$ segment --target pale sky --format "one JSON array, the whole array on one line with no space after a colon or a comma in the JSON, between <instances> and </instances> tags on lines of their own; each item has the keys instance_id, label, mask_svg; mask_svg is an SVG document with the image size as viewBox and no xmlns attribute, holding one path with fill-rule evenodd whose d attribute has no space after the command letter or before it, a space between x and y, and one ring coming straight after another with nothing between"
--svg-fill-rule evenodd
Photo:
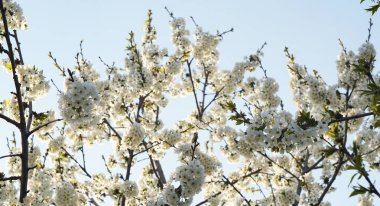
<instances>
[{"instance_id":1,"label":"pale sky","mask_svg":"<svg viewBox=\"0 0 380 206\"><path fill-rule=\"evenodd\" d=\"M339 37L348 49L356 52L359 46L364 42L367 37L368 20L372 16L364 11L365 6L359 4L359 0L316 0L312 1L300 0L248 0L242 1L204 0L180 1L168 0L164 1L88 0L19 0L29 24L29 31L19 33L22 46L25 63L35 65L43 70L48 79L52 78L61 86L58 76L58 72L53 66L47 55L50 50L61 64L67 67L73 67L75 63L75 55L79 48L79 42L84 39L84 55L97 67L101 74L104 68L98 59L99 55L108 63L114 62L120 67L124 66L126 39L131 29L135 32L138 41L142 33L144 22L148 8L153 10L153 22L158 32L158 40L162 46L172 50L170 42L169 16L164 8L166 6L178 17L186 18L190 29L195 28L189 17L193 16L196 21L204 30L212 32L229 30L233 26L234 32L226 35L220 45L220 69L229 69L244 57L256 51L265 42L269 43L264 50L263 64L268 71L268 76L274 77L280 83L280 95L283 99L286 108L294 112L286 64L287 62L283 50L286 45L294 55L298 63L307 65L311 69L317 69L328 83L336 83L335 61L341 49L338 43ZM346 191L327 196L333 205L356 205L356 198L347 198L350 191L346 189L349 176L343 176L338 179L336 185ZM380 49L380 13L373 17L372 41L376 48ZM49 96L39 101L41 109L54 108L56 94L53 88ZM4 72L0 72L0 88L7 87L12 79L4 80L5 76ZM0 145L0 156L5 150L4 145L5 141L1 140ZM0 90L1 100L10 96ZM179 113L183 108L176 107L172 111ZM174 120L169 117L165 120L170 125ZM2 137L11 133L2 131Z\"/></svg>"}]
</instances>

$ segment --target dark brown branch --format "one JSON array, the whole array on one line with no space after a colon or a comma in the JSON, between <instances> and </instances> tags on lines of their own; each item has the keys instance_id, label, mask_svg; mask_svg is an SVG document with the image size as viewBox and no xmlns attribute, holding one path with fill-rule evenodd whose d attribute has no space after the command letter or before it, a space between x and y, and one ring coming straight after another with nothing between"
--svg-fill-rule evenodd
<instances>
[{"instance_id":1,"label":"dark brown branch","mask_svg":"<svg viewBox=\"0 0 380 206\"><path fill-rule=\"evenodd\" d=\"M13 36L16 42L17 48L16 46L16 51L18 52L20 60L20 64L23 65L24 65L24 62L21 50L21 45L20 47L21 43L20 43L18 38L17 31L15 30L13 30Z\"/></svg>"},{"instance_id":2,"label":"dark brown branch","mask_svg":"<svg viewBox=\"0 0 380 206\"><path fill-rule=\"evenodd\" d=\"M94 198L90 198L89 202L96 206L100 206L95 200Z\"/></svg>"},{"instance_id":3,"label":"dark brown branch","mask_svg":"<svg viewBox=\"0 0 380 206\"><path fill-rule=\"evenodd\" d=\"M245 196L237 189L227 177L223 175L223 179L224 178L226 183L232 186L235 191L242 197L247 204L249 206L251 206L250 202L249 202Z\"/></svg>"},{"instance_id":4,"label":"dark brown branch","mask_svg":"<svg viewBox=\"0 0 380 206\"><path fill-rule=\"evenodd\" d=\"M154 160L153 159L151 155L149 153L148 155L150 162L153 172L158 180L159 180L158 182L159 184L157 185L161 188L159 189L163 189L163 185L164 187L162 180L161 182L161 178L157 171ZM146 150L148 150L148 147L146 142L144 141L143 140L143 145Z\"/></svg>"},{"instance_id":5,"label":"dark brown branch","mask_svg":"<svg viewBox=\"0 0 380 206\"><path fill-rule=\"evenodd\" d=\"M255 174L259 174L257 173L261 172L261 169L260 169L253 171L247 174L240 178L240 179L229 182L233 185L236 184L238 181L243 180L248 177L250 177ZM206 199L201 202L200 202L194 206L199 206L204 204L211 200L211 199L216 197L220 195L222 192L220 191L210 196Z\"/></svg>"},{"instance_id":6,"label":"dark brown branch","mask_svg":"<svg viewBox=\"0 0 380 206\"><path fill-rule=\"evenodd\" d=\"M104 162L104 164L108 173L109 173L111 180L113 176L111 171L104 156L103 154L102 157L102 158Z\"/></svg>"},{"instance_id":7,"label":"dark brown branch","mask_svg":"<svg viewBox=\"0 0 380 206\"><path fill-rule=\"evenodd\" d=\"M7 181L20 180L21 177L19 176L13 176L9 177L6 177L0 178L0 181Z\"/></svg>"},{"instance_id":8,"label":"dark brown branch","mask_svg":"<svg viewBox=\"0 0 380 206\"><path fill-rule=\"evenodd\" d=\"M160 145L162 143L157 142L159 143L153 144L152 145L148 147L143 150L141 150L138 152L134 153L134 157L141 154L145 152L149 152L148 151L156 146Z\"/></svg>"},{"instance_id":9,"label":"dark brown branch","mask_svg":"<svg viewBox=\"0 0 380 206\"><path fill-rule=\"evenodd\" d=\"M204 110L206 110L218 97L220 93L224 88L223 86L219 91L215 92L215 94L211 101L204 107Z\"/></svg>"},{"instance_id":10,"label":"dark brown branch","mask_svg":"<svg viewBox=\"0 0 380 206\"><path fill-rule=\"evenodd\" d=\"M3 119L8 122L12 124L17 127L21 126L20 125L18 122L10 118L5 115L0 113L0 119Z\"/></svg>"},{"instance_id":11,"label":"dark brown branch","mask_svg":"<svg viewBox=\"0 0 380 206\"><path fill-rule=\"evenodd\" d=\"M28 104L28 118L26 130L26 131L30 132L29 131L31 127L33 116L33 106L32 101L29 101Z\"/></svg>"},{"instance_id":12,"label":"dark brown branch","mask_svg":"<svg viewBox=\"0 0 380 206\"><path fill-rule=\"evenodd\" d=\"M318 164L324 160L325 156L324 155L319 159L311 166L306 168L305 173L305 174L318 167Z\"/></svg>"},{"instance_id":13,"label":"dark brown branch","mask_svg":"<svg viewBox=\"0 0 380 206\"><path fill-rule=\"evenodd\" d=\"M196 105L198 113L198 118L199 118L201 113L201 109L199 105L197 96L195 86L192 75L191 66L192 59L191 61L188 61L187 59L187 65L189 74L190 82L191 80L192 89Z\"/></svg>"},{"instance_id":14,"label":"dark brown branch","mask_svg":"<svg viewBox=\"0 0 380 206\"><path fill-rule=\"evenodd\" d=\"M129 180L131 174L131 170L133 161L133 153L134 151L130 149L128 149L128 152L129 156L128 154L127 168L125 180ZM121 199L121 206L125 206L126 202L126 197L123 195Z\"/></svg>"},{"instance_id":15,"label":"dark brown branch","mask_svg":"<svg viewBox=\"0 0 380 206\"><path fill-rule=\"evenodd\" d=\"M11 157L21 157L21 154L10 154L8 155L0 156L0 159Z\"/></svg>"},{"instance_id":16,"label":"dark brown branch","mask_svg":"<svg viewBox=\"0 0 380 206\"><path fill-rule=\"evenodd\" d=\"M257 151L258 153L267 159L272 163L276 165L285 171L293 177L298 181L299 181L298 177L291 172L287 169L284 167L280 165L269 157L268 155L259 151Z\"/></svg>"},{"instance_id":17,"label":"dark brown branch","mask_svg":"<svg viewBox=\"0 0 380 206\"><path fill-rule=\"evenodd\" d=\"M18 127L20 131L21 137L21 149L22 153L21 160L21 170L19 200L19 202L23 203L28 191L28 158L29 154L28 141L26 127L26 123L24 111L24 107L22 98L21 85L18 78L16 71L17 65L14 54L13 49L12 43L10 37L11 37L6 16L6 9L4 6L3 0L0 0L0 8L2 20L4 28L4 34L8 50L7 54L9 58L11 64L13 80L16 92L17 104L20 118L20 122Z\"/></svg>"},{"instance_id":18,"label":"dark brown branch","mask_svg":"<svg viewBox=\"0 0 380 206\"><path fill-rule=\"evenodd\" d=\"M118 138L120 142L122 139L121 135L115 130L115 129L108 121L108 120L104 118L103 121L115 134Z\"/></svg>"},{"instance_id":19,"label":"dark brown branch","mask_svg":"<svg viewBox=\"0 0 380 206\"><path fill-rule=\"evenodd\" d=\"M360 172L360 176L361 174L365 179L369 185L370 187L371 192L375 194L379 197L380 197L380 193L377 189L374 184L369 177L369 174L368 173L364 171L365 172ZM345 147L343 147L342 150L344 153L345 154L349 157L349 160L352 164L356 166L356 163L352 160L353 156L353 155L349 153Z\"/></svg>"},{"instance_id":20,"label":"dark brown branch","mask_svg":"<svg viewBox=\"0 0 380 206\"><path fill-rule=\"evenodd\" d=\"M333 175L328 183L326 187L323 191L321 195L318 199L318 202L312 206L319 206L323 200L325 196L328 192L330 188L334 182L336 178L339 173L342 166L344 162L343 160L343 156L340 156L339 159L338 164L335 170Z\"/></svg>"},{"instance_id":21,"label":"dark brown branch","mask_svg":"<svg viewBox=\"0 0 380 206\"><path fill-rule=\"evenodd\" d=\"M53 123L64 120L62 119L56 119L38 126L26 134L27 138L28 137L34 133L35 132L41 129L42 128L47 126Z\"/></svg>"},{"instance_id":22,"label":"dark brown branch","mask_svg":"<svg viewBox=\"0 0 380 206\"><path fill-rule=\"evenodd\" d=\"M156 166L157 171L160 177L161 182L164 184L168 183L166 181L165 175L159 160L155 160L154 162Z\"/></svg>"},{"instance_id":23,"label":"dark brown branch","mask_svg":"<svg viewBox=\"0 0 380 206\"><path fill-rule=\"evenodd\" d=\"M200 202L194 206L199 206L205 204L213 198L214 198L220 195L221 193L221 191L218 192L212 195L206 199L201 202Z\"/></svg>"},{"instance_id":24,"label":"dark brown branch","mask_svg":"<svg viewBox=\"0 0 380 206\"><path fill-rule=\"evenodd\" d=\"M345 117L338 119L333 120L328 123L328 125L330 125L337 122L341 122L351 120L360 118L368 116L371 116L375 114L372 112L367 112L369 113L365 113L351 116Z\"/></svg>"},{"instance_id":25,"label":"dark brown branch","mask_svg":"<svg viewBox=\"0 0 380 206\"><path fill-rule=\"evenodd\" d=\"M73 155L72 155L63 147L60 148L65 152L66 155L70 157L70 159L72 159L76 164L77 162L77 164L81 169L87 177L92 178L92 176L88 173L87 169L78 162Z\"/></svg>"}]
</instances>

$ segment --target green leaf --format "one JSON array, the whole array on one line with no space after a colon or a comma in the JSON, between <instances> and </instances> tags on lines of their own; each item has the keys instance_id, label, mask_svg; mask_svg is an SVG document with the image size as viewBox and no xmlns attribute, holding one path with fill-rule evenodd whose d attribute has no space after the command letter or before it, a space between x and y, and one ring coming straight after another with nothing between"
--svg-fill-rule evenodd
<instances>
[{"instance_id":1,"label":"green leaf","mask_svg":"<svg viewBox=\"0 0 380 206\"><path fill-rule=\"evenodd\" d=\"M228 100L230 101L227 101L226 106L230 111L232 111L236 109L236 105L232 100Z\"/></svg>"},{"instance_id":2,"label":"green leaf","mask_svg":"<svg viewBox=\"0 0 380 206\"><path fill-rule=\"evenodd\" d=\"M377 120L373 126L376 128L380 127L380 120Z\"/></svg>"},{"instance_id":3,"label":"green leaf","mask_svg":"<svg viewBox=\"0 0 380 206\"><path fill-rule=\"evenodd\" d=\"M353 180L358 173L357 173L353 175L350 180L348 186L350 186Z\"/></svg>"},{"instance_id":4,"label":"green leaf","mask_svg":"<svg viewBox=\"0 0 380 206\"><path fill-rule=\"evenodd\" d=\"M353 153L356 157L358 153L358 147L356 143L357 142L353 142Z\"/></svg>"},{"instance_id":5,"label":"green leaf","mask_svg":"<svg viewBox=\"0 0 380 206\"><path fill-rule=\"evenodd\" d=\"M350 197L366 193L366 192L370 192L370 190L366 188L361 185L357 186L356 187L355 185L354 190L350 195L349 197Z\"/></svg>"},{"instance_id":6,"label":"green leaf","mask_svg":"<svg viewBox=\"0 0 380 206\"><path fill-rule=\"evenodd\" d=\"M351 165L350 165L346 167L346 170L358 170L359 168L355 166Z\"/></svg>"},{"instance_id":7,"label":"green leaf","mask_svg":"<svg viewBox=\"0 0 380 206\"><path fill-rule=\"evenodd\" d=\"M326 158L327 157L331 156L333 154L337 151L334 147L331 147L327 148L321 151L325 154Z\"/></svg>"},{"instance_id":8,"label":"green leaf","mask_svg":"<svg viewBox=\"0 0 380 206\"><path fill-rule=\"evenodd\" d=\"M380 2L379 4L371 6L371 7L367 9L365 10L371 12L372 16L373 15L376 13L380 6Z\"/></svg>"},{"instance_id":9,"label":"green leaf","mask_svg":"<svg viewBox=\"0 0 380 206\"><path fill-rule=\"evenodd\" d=\"M357 195L366 193L367 191L368 190L355 189L354 190L350 195L349 197L352 197Z\"/></svg>"},{"instance_id":10,"label":"green leaf","mask_svg":"<svg viewBox=\"0 0 380 206\"><path fill-rule=\"evenodd\" d=\"M318 125L318 122L311 116L310 112L301 111L298 116L296 122L297 120L297 125L301 127L301 128L305 130L311 127L314 127Z\"/></svg>"}]
</instances>

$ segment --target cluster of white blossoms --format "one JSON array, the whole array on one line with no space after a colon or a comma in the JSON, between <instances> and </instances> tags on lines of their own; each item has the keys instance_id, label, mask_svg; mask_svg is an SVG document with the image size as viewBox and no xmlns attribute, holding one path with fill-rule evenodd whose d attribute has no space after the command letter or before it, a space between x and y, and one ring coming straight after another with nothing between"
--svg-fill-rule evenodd
<instances>
[{"instance_id":1,"label":"cluster of white blossoms","mask_svg":"<svg viewBox=\"0 0 380 206\"><path fill-rule=\"evenodd\" d=\"M166 204L173 205L179 205L183 206L190 205L192 202L194 195L200 192L205 179L204 168L201 163L197 160L193 160L188 163L180 166L179 166L173 174L172 176L172 180L166 187L163 193L161 195L163 196L156 203L156 205L162 205ZM175 186L174 182L179 182L179 187Z\"/></svg>"},{"instance_id":2,"label":"cluster of white blossoms","mask_svg":"<svg viewBox=\"0 0 380 206\"><path fill-rule=\"evenodd\" d=\"M215 72L217 63L218 63L219 57L219 53L217 49L217 47L219 43L221 37L205 32L198 25L198 27L195 33L195 42L192 46L192 51L194 58L197 62L197 66L204 69L206 71L210 73L211 73Z\"/></svg>"},{"instance_id":3,"label":"cluster of white blossoms","mask_svg":"<svg viewBox=\"0 0 380 206\"><path fill-rule=\"evenodd\" d=\"M27 202L27 205L45 205L49 204L52 200L53 194L53 179L51 175L51 171L44 170L40 170L40 171L35 170L29 183L30 187L30 189L29 193L30 193L25 201Z\"/></svg>"},{"instance_id":4,"label":"cluster of white blossoms","mask_svg":"<svg viewBox=\"0 0 380 206\"><path fill-rule=\"evenodd\" d=\"M194 160L186 164L181 166L177 168L175 174L174 172L173 180L181 182L180 183L180 185L182 190L181 195L186 198L192 197L194 195L200 192L202 186L205 178L204 169L203 165L198 160Z\"/></svg>"},{"instance_id":5,"label":"cluster of white blossoms","mask_svg":"<svg viewBox=\"0 0 380 206\"><path fill-rule=\"evenodd\" d=\"M181 142L181 136L179 132L175 130L171 129L172 130L167 129L163 129L160 133L156 133L152 135L150 135L150 139L153 143L148 146L152 146L152 144L158 144L148 151L152 158L158 160L162 158L170 148L174 147L179 143Z\"/></svg>"},{"instance_id":6,"label":"cluster of white blossoms","mask_svg":"<svg viewBox=\"0 0 380 206\"><path fill-rule=\"evenodd\" d=\"M137 123L135 123L131 125L128 131L126 133L122 140L123 144L123 146L127 149L137 149L137 148L141 143L145 136L145 133L144 129L141 124Z\"/></svg>"},{"instance_id":7,"label":"cluster of white blossoms","mask_svg":"<svg viewBox=\"0 0 380 206\"><path fill-rule=\"evenodd\" d=\"M9 30L19 29L23 30L27 29L27 22L22 9L18 3L16 1L12 0L5 0L3 1L4 7L10 15L7 15L7 17L8 27L11 29ZM0 27L3 32L4 30L4 28L3 21L0 21Z\"/></svg>"},{"instance_id":8,"label":"cluster of white blossoms","mask_svg":"<svg viewBox=\"0 0 380 206\"><path fill-rule=\"evenodd\" d=\"M0 182L0 201L2 204L3 202L5 206L10 206L19 204L18 203L18 191L14 184L10 182L5 181L1 181L3 182Z\"/></svg>"},{"instance_id":9,"label":"cluster of white blossoms","mask_svg":"<svg viewBox=\"0 0 380 206\"><path fill-rule=\"evenodd\" d=\"M380 151L377 151L378 146L379 148L380 142L380 136L379 132L369 127L364 127L356 133L355 143L357 147L358 152L363 155L363 158L370 164L377 164L375 163L379 161L379 153Z\"/></svg>"},{"instance_id":10,"label":"cluster of white blossoms","mask_svg":"<svg viewBox=\"0 0 380 206\"><path fill-rule=\"evenodd\" d=\"M34 116L31 129L41 126L45 124L53 121L56 119L55 116L55 112L53 111L45 111L47 112L37 114L35 115ZM35 132L35 135L39 137L40 139L45 140L47 139L55 124L53 123L47 125L42 127L42 128Z\"/></svg>"},{"instance_id":11,"label":"cluster of white blossoms","mask_svg":"<svg viewBox=\"0 0 380 206\"><path fill-rule=\"evenodd\" d=\"M177 54L182 55L187 53L191 51L190 46L191 42L188 37L188 36L190 33L186 28L186 22L184 18L174 18L170 25L172 32L172 42L176 48L177 50ZM184 58L186 58L185 55Z\"/></svg>"},{"instance_id":12,"label":"cluster of white blossoms","mask_svg":"<svg viewBox=\"0 0 380 206\"><path fill-rule=\"evenodd\" d=\"M19 109L16 97L14 97L8 100L4 100L0 105L0 113L8 115L10 117L15 120L19 120L20 118Z\"/></svg>"},{"instance_id":13,"label":"cluster of white blossoms","mask_svg":"<svg viewBox=\"0 0 380 206\"><path fill-rule=\"evenodd\" d=\"M371 196L367 195L361 195L360 199L359 200L358 206L373 206L373 198Z\"/></svg>"},{"instance_id":14,"label":"cluster of white blossoms","mask_svg":"<svg viewBox=\"0 0 380 206\"><path fill-rule=\"evenodd\" d=\"M36 67L27 65L18 65L16 69L18 77L19 77L20 84L23 86L25 95L25 99L29 101L33 101L47 94L49 90L50 86L48 81L46 81L44 76L42 70L38 70Z\"/></svg>"},{"instance_id":15,"label":"cluster of white blossoms","mask_svg":"<svg viewBox=\"0 0 380 206\"><path fill-rule=\"evenodd\" d=\"M68 80L66 80L66 84L65 93L61 94L58 102L60 111L63 118L73 128L79 132L82 130L87 130L100 122L99 117L98 112L99 95L96 87L94 83L90 82L85 82L77 81L71 82Z\"/></svg>"},{"instance_id":16,"label":"cluster of white blossoms","mask_svg":"<svg viewBox=\"0 0 380 206\"><path fill-rule=\"evenodd\" d=\"M84 82L89 81L87 82L92 82L97 83L98 79L99 81L100 76L96 70L93 66L91 62L87 61L88 60L81 59L78 64L75 68L76 71L78 71L80 77Z\"/></svg>"},{"instance_id":17,"label":"cluster of white blossoms","mask_svg":"<svg viewBox=\"0 0 380 206\"><path fill-rule=\"evenodd\" d=\"M54 139L50 139L48 144L49 152L53 154L54 154L58 153L61 149L61 147L65 147L65 137L63 136L59 136Z\"/></svg>"},{"instance_id":18,"label":"cluster of white blossoms","mask_svg":"<svg viewBox=\"0 0 380 206\"><path fill-rule=\"evenodd\" d=\"M54 203L58 206L75 206L79 205L78 199L78 195L74 187L71 183L67 182L62 182L60 186L56 189L56 195L55 193Z\"/></svg>"}]
</instances>

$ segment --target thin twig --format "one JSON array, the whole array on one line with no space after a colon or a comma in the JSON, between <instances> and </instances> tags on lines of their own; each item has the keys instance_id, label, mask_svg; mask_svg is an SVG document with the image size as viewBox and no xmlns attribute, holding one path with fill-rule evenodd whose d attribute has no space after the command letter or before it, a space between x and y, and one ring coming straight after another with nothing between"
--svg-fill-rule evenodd
<instances>
[{"instance_id":1,"label":"thin twig","mask_svg":"<svg viewBox=\"0 0 380 206\"><path fill-rule=\"evenodd\" d=\"M372 112L367 112L369 113L365 113L351 116L345 117L338 119L332 120L327 124L329 125L333 124L333 123L346 121L360 118L368 116L371 116L375 114Z\"/></svg>"},{"instance_id":2,"label":"thin twig","mask_svg":"<svg viewBox=\"0 0 380 206\"><path fill-rule=\"evenodd\" d=\"M10 154L8 155L0 156L0 159L11 157L21 157L21 154Z\"/></svg>"},{"instance_id":3,"label":"thin twig","mask_svg":"<svg viewBox=\"0 0 380 206\"><path fill-rule=\"evenodd\" d=\"M61 148L65 153L65 154L69 156L71 160L72 159L76 164L77 162L77 164L85 174L87 177L92 178L92 177L88 172L85 167L80 164L75 158L75 157L68 152L64 147L61 147Z\"/></svg>"}]
</instances>

